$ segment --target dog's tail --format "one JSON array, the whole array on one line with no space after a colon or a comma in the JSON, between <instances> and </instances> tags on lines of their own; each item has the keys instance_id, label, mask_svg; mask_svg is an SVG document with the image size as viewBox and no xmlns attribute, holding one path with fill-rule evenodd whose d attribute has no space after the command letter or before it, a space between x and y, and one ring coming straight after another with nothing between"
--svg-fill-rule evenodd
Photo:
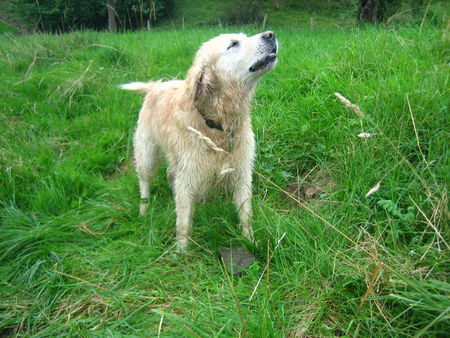
<instances>
[{"instance_id":1,"label":"dog's tail","mask_svg":"<svg viewBox=\"0 0 450 338\"><path fill-rule=\"evenodd\" d=\"M133 82L119 85L119 88L126 90L136 91L145 94L152 90L159 82L152 81L147 83L141 82Z\"/></svg>"}]
</instances>

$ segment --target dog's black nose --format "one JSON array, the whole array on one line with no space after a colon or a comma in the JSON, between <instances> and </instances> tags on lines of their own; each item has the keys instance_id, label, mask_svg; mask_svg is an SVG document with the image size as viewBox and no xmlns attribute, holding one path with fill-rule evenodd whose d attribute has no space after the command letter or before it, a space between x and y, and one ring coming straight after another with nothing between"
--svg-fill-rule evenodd
<instances>
[{"instance_id":1,"label":"dog's black nose","mask_svg":"<svg viewBox=\"0 0 450 338\"><path fill-rule=\"evenodd\" d=\"M263 33L262 32L261 36L263 39L270 40L274 40L275 38L275 33L272 31L267 31Z\"/></svg>"}]
</instances>

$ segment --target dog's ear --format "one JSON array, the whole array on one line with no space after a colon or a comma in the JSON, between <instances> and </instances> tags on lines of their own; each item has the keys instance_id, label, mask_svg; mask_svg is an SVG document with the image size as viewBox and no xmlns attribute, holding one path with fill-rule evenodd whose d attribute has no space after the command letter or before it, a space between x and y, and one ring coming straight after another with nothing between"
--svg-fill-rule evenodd
<instances>
[{"instance_id":1,"label":"dog's ear","mask_svg":"<svg viewBox=\"0 0 450 338\"><path fill-rule=\"evenodd\" d=\"M188 73L186 80L188 87L187 89L189 93L190 99L196 106L200 106L206 101L213 96L214 91L216 86L214 73L210 67L204 64L202 65L196 65L192 66Z\"/></svg>"}]
</instances>

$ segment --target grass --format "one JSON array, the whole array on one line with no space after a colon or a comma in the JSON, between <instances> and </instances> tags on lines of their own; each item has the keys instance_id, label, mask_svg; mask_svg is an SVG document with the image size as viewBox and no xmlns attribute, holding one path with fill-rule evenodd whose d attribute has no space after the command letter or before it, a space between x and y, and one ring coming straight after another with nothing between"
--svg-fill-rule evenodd
<instances>
[{"instance_id":1,"label":"grass","mask_svg":"<svg viewBox=\"0 0 450 338\"><path fill-rule=\"evenodd\" d=\"M76 335L87 336L147 335L152 336L298 336L359 336L445 336L449 328L448 239L449 126L448 57L448 31L426 25L421 28L305 30L277 29L281 47L279 65L259 83L253 110L253 121L258 147L255 175L253 225L260 245L252 249L259 260L240 277L228 276L216 254L223 247L246 245L236 226L237 217L231 204L219 196L197 206L190 256L173 255L175 207L162 169L154 183L150 210L145 217L138 216L138 182L130 165L131 139L142 97L116 89L118 84L134 80L183 78L200 43L224 31L218 27L119 34L83 32L62 35L0 36L0 166L0 233L1 333L42 336ZM295 191L318 179L327 180L331 188L310 200ZM363 110L363 118L340 102L333 93L340 92ZM366 193L380 181L380 189L366 198ZM235 30L256 33L255 28L243 27ZM362 132L375 134L369 138L356 137Z\"/></svg>"},{"instance_id":2,"label":"grass","mask_svg":"<svg viewBox=\"0 0 450 338\"><path fill-rule=\"evenodd\" d=\"M18 34L18 30L16 28L9 25L1 21L0 22L0 34L5 33L14 34Z\"/></svg>"}]
</instances>

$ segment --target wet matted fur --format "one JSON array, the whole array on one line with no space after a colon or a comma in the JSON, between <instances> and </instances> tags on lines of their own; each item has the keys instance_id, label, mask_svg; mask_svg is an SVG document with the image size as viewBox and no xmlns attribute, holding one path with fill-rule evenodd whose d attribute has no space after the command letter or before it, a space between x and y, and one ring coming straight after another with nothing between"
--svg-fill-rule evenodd
<instances>
[{"instance_id":1,"label":"wet matted fur","mask_svg":"<svg viewBox=\"0 0 450 338\"><path fill-rule=\"evenodd\" d=\"M276 65L278 45L273 32L268 31L249 37L243 34L223 34L204 43L199 50L185 80L175 80L164 82L135 82L123 85L123 89L139 91L146 94L134 136L134 153L141 197L140 213L144 214L147 210L150 191L150 184L157 170L162 157L165 156L168 162L167 176L171 184L176 204L176 236L178 249L186 249L188 245L195 203L200 196L216 184L226 185L232 192L234 202L237 208L244 236L253 242L253 234L250 224L251 213L252 173L255 151L255 142L251 124L250 110L256 84L260 77Z\"/></svg>"}]
</instances>

